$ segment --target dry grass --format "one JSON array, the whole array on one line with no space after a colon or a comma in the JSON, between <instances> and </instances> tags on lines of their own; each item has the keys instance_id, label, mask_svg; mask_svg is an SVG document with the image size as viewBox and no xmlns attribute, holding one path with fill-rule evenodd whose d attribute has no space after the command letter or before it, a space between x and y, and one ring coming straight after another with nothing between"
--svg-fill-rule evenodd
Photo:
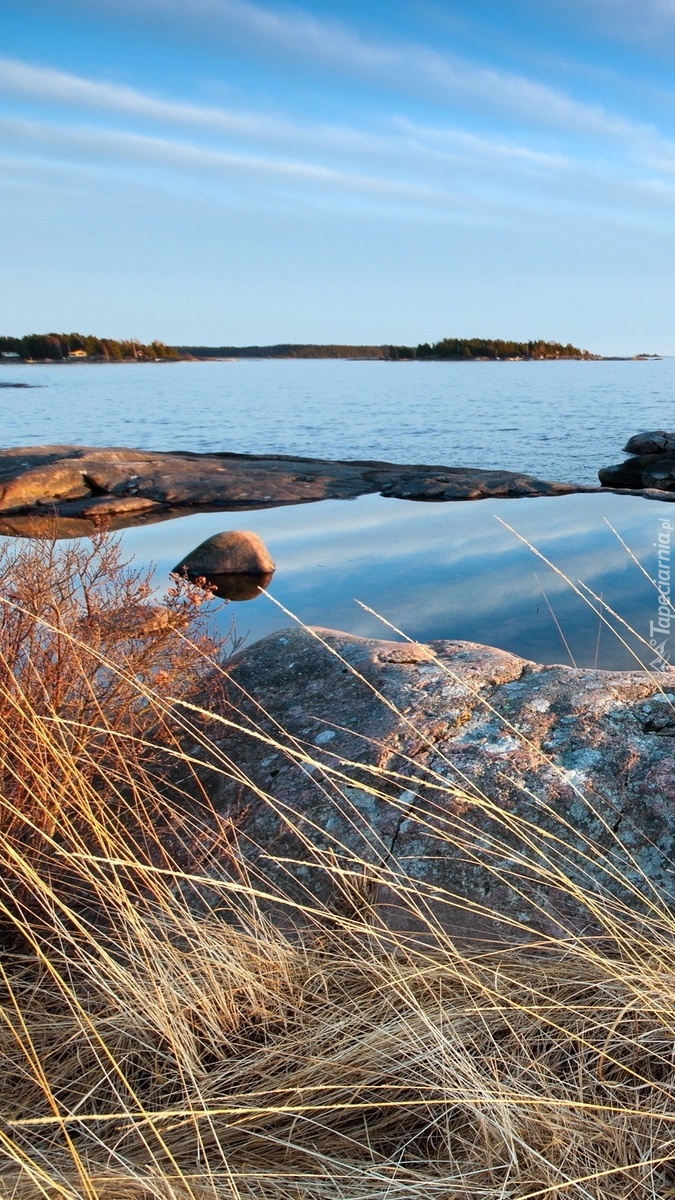
<instances>
[{"instance_id":1,"label":"dry grass","mask_svg":"<svg viewBox=\"0 0 675 1200\"><path fill-rule=\"evenodd\" d=\"M421 1200L662 1199L675 1195L675 923L645 924L628 940L623 923L611 951L591 941L470 955L430 926L427 947L391 944L370 921L319 914L302 939L287 937L263 915L254 882L234 870L218 884L208 877L209 865L227 853L215 815L170 788L178 764L190 774L190 745L209 743L209 723L190 725L173 698L199 694L218 646L189 647L199 610L189 598L173 597L176 621L128 636L127 616L148 599L125 576L106 541L92 551L91 565L109 564L98 578L95 605L77 562L43 546L21 551L5 568L0 619L3 819L0 837L3 946L0 952L0 1190L20 1200L188 1200ZM192 900L203 882L220 895L221 919L202 913ZM402 906L415 906L404 880L391 878ZM214 770L232 770L213 746Z\"/></svg>"}]
</instances>

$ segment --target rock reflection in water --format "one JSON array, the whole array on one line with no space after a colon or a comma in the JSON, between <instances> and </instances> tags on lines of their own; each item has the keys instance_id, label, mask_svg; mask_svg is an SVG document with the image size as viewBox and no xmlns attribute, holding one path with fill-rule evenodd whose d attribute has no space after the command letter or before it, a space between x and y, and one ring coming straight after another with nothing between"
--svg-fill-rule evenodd
<instances>
[{"instance_id":1,"label":"rock reflection in water","mask_svg":"<svg viewBox=\"0 0 675 1200\"><path fill-rule=\"evenodd\" d=\"M260 596L260 589L267 588L271 582L274 572L263 574L226 573L210 575L208 581L213 587L217 596L223 599L234 601L246 601L255 599Z\"/></svg>"}]
</instances>

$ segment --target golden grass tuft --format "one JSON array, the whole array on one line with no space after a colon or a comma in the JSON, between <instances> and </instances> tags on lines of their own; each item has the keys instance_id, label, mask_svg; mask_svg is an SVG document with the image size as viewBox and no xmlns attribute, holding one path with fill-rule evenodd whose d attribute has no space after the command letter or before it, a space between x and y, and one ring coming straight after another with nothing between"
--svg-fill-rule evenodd
<instances>
[{"instance_id":1,"label":"golden grass tuft","mask_svg":"<svg viewBox=\"0 0 675 1200\"><path fill-rule=\"evenodd\" d=\"M223 824L194 786L193 760L210 749L215 770L236 770L221 759L208 722L175 702L200 696L223 651L206 637L194 599L173 596L174 619L156 629L125 624L134 605L147 604L149 584L125 573L113 544L103 539L92 550L62 553L45 546L23 548L5 561L0 622L1 933L0 964L0 1194L20 1200L498 1200L665 1200L675 1194L675 921L643 920L630 941L623 913L616 938L472 951L456 945L431 922L425 944L391 938L354 905L348 916L318 911L293 936L273 924L261 899L264 881L249 879L241 865L215 880L211 871L230 853ZM402 907L416 908L409 883L394 874L388 881ZM218 899L218 918L196 902L205 888ZM82 566L86 555L97 586L92 592ZM175 781L182 773L191 786L182 797Z\"/></svg>"}]
</instances>

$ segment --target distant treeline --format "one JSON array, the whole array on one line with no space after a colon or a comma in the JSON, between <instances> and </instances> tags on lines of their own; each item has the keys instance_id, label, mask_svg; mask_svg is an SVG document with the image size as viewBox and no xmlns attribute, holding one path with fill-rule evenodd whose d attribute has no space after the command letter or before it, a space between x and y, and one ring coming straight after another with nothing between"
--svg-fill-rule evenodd
<instances>
[{"instance_id":1,"label":"distant treeline","mask_svg":"<svg viewBox=\"0 0 675 1200\"><path fill-rule=\"evenodd\" d=\"M591 359L598 356L569 344L563 345L559 343L542 340L523 342L474 338L468 339L447 338L433 344L423 343L414 348L404 347L390 347L390 358L443 359L468 360L473 359L492 359L496 360L511 359Z\"/></svg>"},{"instance_id":2,"label":"distant treeline","mask_svg":"<svg viewBox=\"0 0 675 1200\"><path fill-rule=\"evenodd\" d=\"M0 337L0 354L17 354L23 361L64 361L70 358L87 358L100 361L147 360L167 359L176 360L181 357L177 349L156 341L148 345L135 340L122 341L90 335L49 333L45 334L31 334L20 337Z\"/></svg>"},{"instance_id":3,"label":"distant treeline","mask_svg":"<svg viewBox=\"0 0 675 1200\"><path fill-rule=\"evenodd\" d=\"M524 342L484 339L465 339L447 338L433 344L423 343L416 347L389 345L369 346L290 344L239 347L233 346L210 347L200 346L185 346L177 348L181 355L197 358L307 358L377 359L390 361L436 359L462 360L479 359L591 359L597 356L571 345L541 340Z\"/></svg>"},{"instance_id":4,"label":"distant treeline","mask_svg":"<svg viewBox=\"0 0 675 1200\"><path fill-rule=\"evenodd\" d=\"M278 345L241 347L231 346L210 347L204 346L182 346L177 348L182 355L197 358L275 358L328 359L332 358L349 359L353 358L384 359L392 356L388 353L393 348L388 346L324 345L308 344L276 344Z\"/></svg>"},{"instance_id":5,"label":"distant treeline","mask_svg":"<svg viewBox=\"0 0 675 1200\"><path fill-rule=\"evenodd\" d=\"M265 346L168 346L158 341L146 345L136 340L122 341L90 335L49 333L45 334L31 334L21 337L0 337L0 355L17 355L23 361L63 361L86 358L95 361L163 360L227 358L326 359L373 359L389 361L428 360L590 359L599 357L572 345L541 340L525 342L484 339L467 339L447 338L432 344L424 343L414 347L398 345L354 345L280 344Z\"/></svg>"}]
</instances>

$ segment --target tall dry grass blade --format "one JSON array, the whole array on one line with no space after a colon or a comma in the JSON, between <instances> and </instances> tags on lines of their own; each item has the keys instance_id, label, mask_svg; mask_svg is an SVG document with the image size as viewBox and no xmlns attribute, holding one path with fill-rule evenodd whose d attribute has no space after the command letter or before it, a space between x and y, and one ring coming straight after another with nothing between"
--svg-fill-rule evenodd
<instances>
[{"instance_id":1,"label":"tall dry grass blade","mask_svg":"<svg viewBox=\"0 0 675 1200\"><path fill-rule=\"evenodd\" d=\"M490 955L475 955L440 936L416 882L353 856L325 864L338 875L363 870L369 879L388 879L434 934L429 948L382 936L367 923L314 906L316 919L291 938L265 916L262 880L251 877L212 879L220 846L207 848L194 871L183 855L204 823L186 798L175 859L159 844L181 801L172 774L178 765L190 780L202 753L212 755L214 772L241 771L211 738L203 706L141 677L137 693L145 721L118 730L105 707L120 695L105 677L106 697L85 711L64 712L67 689L47 698L29 664L24 687L6 681L0 716L18 735L5 763L0 848L4 871L4 917L23 933L19 945L0 944L0 1112L0 1186L8 1196L73 1200L231 1200L469 1200L545 1196L562 1200L664 1200L675 1187L675 996L672 963L675 921L647 895L646 916L631 938L630 915L600 893L586 899L615 934L612 954L599 943L548 940L544 949L507 946ZM517 826L525 838L521 868L581 894L581 883L564 877L562 826L559 861L540 855L532 816ZM59 663L88 674L76 696L92 704L91 662L114 671L107 648L84 652L58 628ZM464 854L471 851L469 827L443 824L442 787L460 788L432 771L424 781L438 798L425 817L429 836L453 839ZM310 746L247 726L261 747L277 744L302 771L313 765ZM223 909L221 920L193 907L181 885L217 890ZM358 764L321 757L330 778L321 794L336 797ZM300 817L257 787L256 802L275 805L280 819L298 824ZM506 833L512 826L495 799L484 798ZM389 780L385 770L366 786L385 797ZM99 903L106 918L100 926L82 899ZM96 772L98 749L105 753L106 774ZM130 674L121 663L119 686L129 687Z\"/></svg>"}]
</instances>

